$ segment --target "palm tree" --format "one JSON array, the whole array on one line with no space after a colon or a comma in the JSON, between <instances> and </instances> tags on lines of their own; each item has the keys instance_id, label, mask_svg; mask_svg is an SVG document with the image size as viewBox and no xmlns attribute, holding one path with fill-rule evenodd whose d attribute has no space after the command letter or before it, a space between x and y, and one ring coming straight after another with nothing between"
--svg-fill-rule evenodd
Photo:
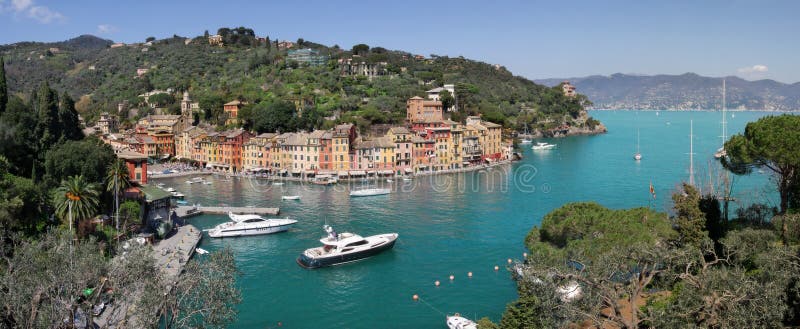
<instances>
[{"instance_id":1,"label":"palm tree","mask_svg":"<svg viewBox=\"0 0 800 329\"><path fill-rule=\"evenodd\" d=\"M61 182L60 186L56 189L53 195L53 202L55 206L56 213L60 218L69 220L70 231L72 231L73 222L76 217L78 220L88 218L95 214L99 206L99 190L96 184L86 181L82 175L69 177Z\"/></svg>"},{"instance_id":2,"label":"palm tree","mask_svg":"<svg viewBox=\"0 0 800 329\"><path fill-rule=\"evenodd\" d=\"M115 198L115 229L119 231L119 193L130 186L129 173L124 161L120 159L118 159L110 164L109 163L106 179L107 185L106 190L114 192Z\"/></svg>"}]
</instances>

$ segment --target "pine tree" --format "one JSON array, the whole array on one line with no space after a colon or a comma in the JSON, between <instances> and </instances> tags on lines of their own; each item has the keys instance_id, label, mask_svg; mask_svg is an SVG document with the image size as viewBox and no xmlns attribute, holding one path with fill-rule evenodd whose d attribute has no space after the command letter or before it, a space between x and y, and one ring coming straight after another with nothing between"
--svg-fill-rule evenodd
<instances>
[{"instance_id":1,"label":"pine tree","mask_svg":"<svg viewBox=\"0 0 800 329\"><path fill-rule=\"evenodd\" d=\"M4 61L1 55L0 58L0 114L5 112L8 100L8 95L7 86L4 67Z\"/></svg>"},{"instance_id":2,"label":"pine tree","mask_svg":"<svg viewBox=\"0 0 800 329\"><path fill-rule=\"evenodd\" d=\"M83 138L83 134L81 130L80 123L76 109L74 100L65 92L62 97L61 104L58 115L59 119L59 125L61 129L61 136L58 137L68 140L79 140Z\"/></svg>"}]
</instances>

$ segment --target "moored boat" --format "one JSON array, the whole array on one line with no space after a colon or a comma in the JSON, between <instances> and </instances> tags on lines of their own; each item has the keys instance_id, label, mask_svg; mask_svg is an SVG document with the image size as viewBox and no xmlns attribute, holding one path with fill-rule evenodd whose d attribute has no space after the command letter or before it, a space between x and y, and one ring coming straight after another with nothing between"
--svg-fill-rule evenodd
<instances>
[{"instance_id":1,"label":"moored boat","mask_svg":"<svg viewBox=\"0 0 800 329\"><path fill-rule=\"evenodd\" d=\"M350 192L350 196L355 197L373 196L380 195L390 194L391 190L387 188L370 188L366 189L356 190Z\"/></svg>"},{"instance_id":2,"label":"moored boat","mask_svg":"<svg viewBox=\"0 0 800 329\"><path fill-rule=\"evenodd\" d=\"M331 266L352 262L373 256L387 250L392 249L399 235L395 233L382 234L365 237L352 233L346 232L338 234L329 225L324 225L324 229L328 235L319 240L324 246L307 249L298 257L297 261L300 266L310 269Z\"/></svg>"},{"instance_id":3,"label":"moored boat","mask_svg":"<svg viewBox=\"0 0 800 329\"><path fill-rule=\"evenodd\" d=\"M218 225L208 231L209 236L214 238L225 237L231 237L268 234L286 231L289 227L298 221L289 218L281 219L266 219L258 215L253 214L239 215L229 213L230 221Z\"/></svg>"},{"instance_id":4,"label":"moored boat","mask_svg":"<svg viewBox=\"0 0 800 329\"><path fill-rule=\"evenodd\" d=\"M451 316L446 316L446 323L449 329L478 329L477 323L471 320L461 316L458 312Z\"/></svg>"},{"instance_id":5,"label":"moored boat","mask_svg":"<svg viewBox=\"0 0 800 329\"><path fill-rule=\"evenodd\" d=\"M298 195L292 195L288 196L282 196L282 199L285 200L299 200L300 198L300 196Z\"/></svg>"},{"instance_id":6,"label":"moored boat","mask_svg":"<svg viewBox=\"0 0 800 329\"><path fill-rule=\"evenodd\" d=\"M556 147L556 144L551 144L543 142L537 142L536 144L532 146L532 149L535 150L548 150L552 149Z\"/></svg>"}]
</instances>

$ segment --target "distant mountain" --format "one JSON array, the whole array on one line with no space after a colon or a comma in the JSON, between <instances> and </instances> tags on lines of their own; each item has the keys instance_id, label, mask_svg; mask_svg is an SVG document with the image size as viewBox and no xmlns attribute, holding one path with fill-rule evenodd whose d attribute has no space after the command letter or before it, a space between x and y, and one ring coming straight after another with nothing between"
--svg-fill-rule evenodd
<instances>
[{"instance_id":1,"label":"distant mountain","mask_svg":"<svg viewBox=\"0 0 800 329\"><path fill-rule=\"evenodd\" d=\"M687 73L680 75L632 75L616 73L610 76L595 75L586 77L562 79L547 79L533 80L537 83L552 86L566 80L576 86L578 92L586 95L594 104L594 108L623 109L678 109L682 110L695 109L720 109L722 100L722 78L703 77L693 73ZM771 80L748 81L734 76L725 77L727 88L727 109L736 109L794 111L800 111L800 83L786 84Z\"/></svg>"}]
</instances>

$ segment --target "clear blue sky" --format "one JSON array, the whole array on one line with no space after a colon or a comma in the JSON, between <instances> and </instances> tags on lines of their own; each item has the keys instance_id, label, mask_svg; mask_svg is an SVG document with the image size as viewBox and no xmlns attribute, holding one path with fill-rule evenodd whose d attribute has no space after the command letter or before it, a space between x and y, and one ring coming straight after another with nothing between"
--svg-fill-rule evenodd
<instances>
[{"instance_id":1,"label":"clear blue sky","mask_svg":"<svg viewBox=\"0 0 800 329\"><path fill-rule=\"evenodd\" d=\"M258 35L289 40L304 39L328 45L337 44L344 48L361 43L426 55L433 54L464 57L503 65L516 74L531 78L567 77L614 73L673 74L692 72L709 76L737 75L749 79L769 78L784 82L800 82L800 46L796 34L800 29L800 1L705 1L394 1L383 3L368 1L236 1L112 1L0 0L0 44L28 41L60 41L84 34L91 34L126 43L143 41L146 37L197 36L208 30L213 34L219 27L252 27Z\"/></svg>"}]
</instances>

